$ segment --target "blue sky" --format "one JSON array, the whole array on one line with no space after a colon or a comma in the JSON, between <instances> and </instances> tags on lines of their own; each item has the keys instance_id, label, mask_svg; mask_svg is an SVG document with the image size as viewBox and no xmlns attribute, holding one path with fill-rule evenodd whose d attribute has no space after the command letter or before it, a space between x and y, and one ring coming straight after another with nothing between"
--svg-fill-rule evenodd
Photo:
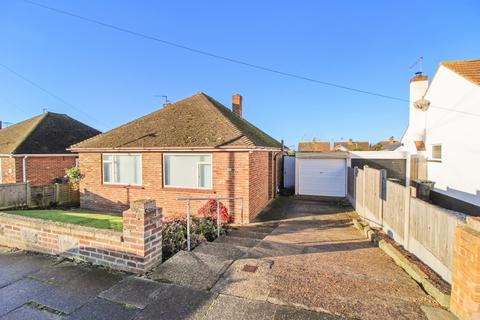
<instances>
[{"instance_id":1,"label":"blue sky","mask_svg":"<svg viewBox=\"0 0 480 320\"><path fill-rule=\"evenodd\" d=\"M238 92L244 96L244 117L290 147L302 140L318 139L331 141L350 138L374 142L391 136L400 137L407 123L407 103L360 94L265 72L199 55L115 31L36 7L19 0L1 0L0 5L0 62L45 88L67 102L56 99L0 67L0 120L17 122L40 113L44 107L53 112L66 113L100 130L110 129L161 107L163 99L157 96L168 95L169 100L176 101L200 91L207 93L227 106L231 104L231 94ZM272 1L86 1L34 0L40 3L202 50L295 74L407 99L409 80L415 70L408 69L420 55L425 57L425 73L432 75L440 61L480 58L480 1L294 1L286 2Z\"/></svg>"}]
</instances>

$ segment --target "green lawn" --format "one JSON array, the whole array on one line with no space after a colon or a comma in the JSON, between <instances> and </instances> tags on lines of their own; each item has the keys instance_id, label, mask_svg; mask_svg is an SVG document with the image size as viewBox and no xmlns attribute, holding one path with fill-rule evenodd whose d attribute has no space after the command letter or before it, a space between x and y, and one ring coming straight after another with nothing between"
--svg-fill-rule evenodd
<instances>
[{"instance_id":1,"label":"green lawn","mask_svg":"<svg viewBox=\"0 0 480 320\"><path fill-rule=\"evenodd\" d=\"M123 227L122 216L120 216L104 213L93 212L86 210L79 209L65 210L53 209L51 210L19 210L3 211L8 213L27 217L36 218L67 223L103 229L112 229L118 231L122 231Z\"/></svg>"}]
</instances>

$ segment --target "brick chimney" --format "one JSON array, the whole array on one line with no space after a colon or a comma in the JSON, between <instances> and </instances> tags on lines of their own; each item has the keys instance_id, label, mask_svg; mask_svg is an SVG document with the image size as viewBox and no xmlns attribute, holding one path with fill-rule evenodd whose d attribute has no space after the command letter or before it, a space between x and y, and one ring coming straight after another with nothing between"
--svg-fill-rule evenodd
<instances>
[{"instance_id":1,"label":"brick chimney","mask_svg":"<svg viewBox=\"0 0 480 320\"><path fill-rule=\"evenodd\" d=\"M239 94L234 94L232 97L232 112L236 114L241 117L242 117L242 96Z\"/></svg>"}]
</instances>

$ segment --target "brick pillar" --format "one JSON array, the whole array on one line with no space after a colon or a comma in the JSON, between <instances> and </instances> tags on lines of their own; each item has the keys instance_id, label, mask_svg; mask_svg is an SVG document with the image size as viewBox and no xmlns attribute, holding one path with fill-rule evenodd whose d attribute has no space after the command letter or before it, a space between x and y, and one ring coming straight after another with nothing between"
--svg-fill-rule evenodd
<instances>
[{"instance_id":1,"label":"brick pillar","mask_svg":"<svg viewBox=\"0 0 480 320\"><path fill-rule=\"evenodd\" d=\"M157 264L161 262L162 256L162 232L161 209L156 207L155 200L135 200L131 205L129 209L123 212L123 236L124 244L129 253L127 265L129 268L136 269L140 272L147 271Z\"/></svg>"},{"instance_id":2,"label":"brick pillar","mask_svg":"<svg viewBox=\"0 0 480 320\"><path fill-rule=\"evenodd\" d=\"M453 263L451 303L450 308L453 313L463 320L476 320L480 319L480 218L476 217L467 217L467 225L457 227L455 231L455 237Z\"/></svg>"}]
</instances>

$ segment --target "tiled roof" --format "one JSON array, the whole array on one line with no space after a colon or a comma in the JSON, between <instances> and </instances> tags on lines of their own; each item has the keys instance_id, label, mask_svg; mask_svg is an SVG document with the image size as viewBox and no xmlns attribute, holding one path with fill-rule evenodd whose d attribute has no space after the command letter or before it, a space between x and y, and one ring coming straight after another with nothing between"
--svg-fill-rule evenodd
<instances>
[{"instance_id":1,"label":"tiled roof","mask_svg":"<svg viewBox=\"0 0 480 320\"><path fill-rule=\"evenodd\" d=\"M281 148L280 143L206 94L200 92L176 103L166 105L162 108L147 115L97 136L72 146L72 149L104 149L127 148L195 148L210 147L214 148L231 147L244 147L248 148L263 147Z\"/></svg>"},{"instance_id":2,"label":"tiled roof","mask_svg":"<svg viewBox=\"0 0 480 320\"><path fill-rule=\"evenodd\" d=\"M298 151L301 152L329 152L330 150L330 142L322 142L312 141L310 142L299 142L298 147Z\"/></svg>"},{"instance_id":3,"label":"tiled roof","mask_svg":"<svg viewBox=\"0 0 480 320\"><path fill-rule=\"evenodd\" d=\"M367 142L345 141L347 142L334 142L334 151L338 151L340 147L344 147L346 149L350 151L366 151L370 149L369 142Z\"/></svg>"},{"instance_id":4,"label":"tiled roof","mask_svg":"<svg viewBox=\"0 0 480 320\"><path fill-rule=\"evenodd\" d=\"M444 66L468 80L480 86L480 59L476 59L478 60L474 60L454 61L442 62L441 65Z\"/></svg>"},{"instance_id":5,"label":"tiled roof","mask_svg":"<svg viewBox=\"0 0 480 320\"><path fill-rule=\"evenodd\" d=\"M88 126L66 115L62 114L48 112L29 119L0 130L0 154L57 154L68 153L66 148L73 144L89 138L100 133L99 131Z\"/></svg>"}]
</instances>

